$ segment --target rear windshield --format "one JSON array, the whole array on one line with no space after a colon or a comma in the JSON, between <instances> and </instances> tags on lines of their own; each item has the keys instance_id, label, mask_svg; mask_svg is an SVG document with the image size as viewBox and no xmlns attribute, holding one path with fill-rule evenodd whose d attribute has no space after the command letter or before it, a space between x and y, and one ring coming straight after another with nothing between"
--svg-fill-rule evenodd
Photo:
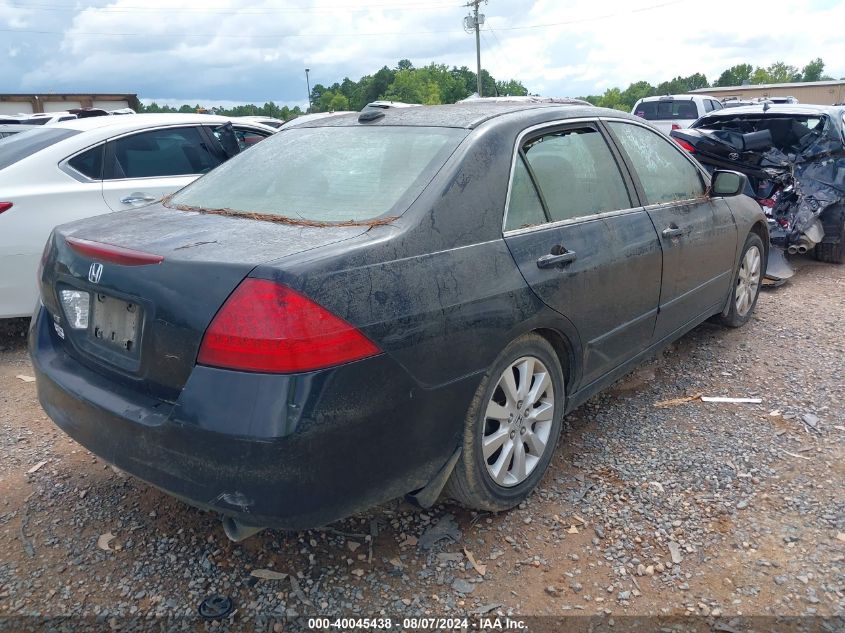
<instances>
[{"instance_id":1,"label":"rear windshield","mask_svg":"<svg viewBox=\"0 0 845 633\"><path fill-rule=\"evenodd\" d=\"M54 144L79 133L79 131L60 128L44 127L46 128L31 130L0 139L0 170L1 170L18 161Z\"/></svg>"},{"instance_id":2,"label":"rear windshield","mask_svg":"<svg viewBox=\"0 0 845 633\"><path fill-rule=\"evenodd\" d=\"M421 127L357 126L348 127L295 128L280 132L232 159L176 194L168 205L204 209L267 214L314 221L357 221L402 213L422 191L467 133L462 129Z\"/></svg>"},{"instance_id":3,"label":"rear windshield","mask_svg":"<svg viewBox=\"0 0 845 633\"><path fill-rule=\"evenodd\" d=\"M693 101L685 100L667 100L665 101L653 101L643 102L637 105L634 112L635 115L650 121L657 120L698 119L697 109Z\"/></svg>"}]
</instances>

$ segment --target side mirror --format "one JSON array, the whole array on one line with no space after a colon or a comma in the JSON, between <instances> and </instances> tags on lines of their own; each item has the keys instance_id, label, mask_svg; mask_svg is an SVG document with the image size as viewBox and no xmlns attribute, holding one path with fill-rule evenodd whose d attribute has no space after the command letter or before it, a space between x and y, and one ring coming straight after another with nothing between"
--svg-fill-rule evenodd
<instances>
[{"instance_id":1,"label":"side mirror","mask_svg":"<svg viewBox=\"0 0 845 633\"><path fill-rule=\"evenodd\" d=\"M735 171L721 170L717 170L712 173L710 192L711 190L711 195L728 197L742 194L748 184L747 177L743 174Z\"/></svg>"}]
</instances>

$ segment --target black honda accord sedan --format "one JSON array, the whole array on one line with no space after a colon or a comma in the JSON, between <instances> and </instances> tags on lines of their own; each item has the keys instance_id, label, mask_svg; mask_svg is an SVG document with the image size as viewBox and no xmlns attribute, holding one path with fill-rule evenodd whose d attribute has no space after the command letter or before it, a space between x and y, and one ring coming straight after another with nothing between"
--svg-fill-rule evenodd
<instances>
[{"instance_id":1,"label":"black honda accord sedan","mask_svg":"<svg viewBox=\"0 0 845 633\"><path fill-rule=\"evenodd\" d=\"M296 529L321 525L398 496L411 494L425 506L443 494L473 509L504 510L523 500L538 483L552 458L564 415L670 341L712 316L729 326L741 326L754 310L769 241L761 206L741 194L745 176L725 171L710 176L675 143L631 115L579 105L483 102L338 116L283 131L158 204L57 227L46 246L39 275L42 302L31 324L30 343L40 401L57 426L100 457L187 502L222 513L228 534L237 540L264 526Z\"/></svg>"}]
</instances>

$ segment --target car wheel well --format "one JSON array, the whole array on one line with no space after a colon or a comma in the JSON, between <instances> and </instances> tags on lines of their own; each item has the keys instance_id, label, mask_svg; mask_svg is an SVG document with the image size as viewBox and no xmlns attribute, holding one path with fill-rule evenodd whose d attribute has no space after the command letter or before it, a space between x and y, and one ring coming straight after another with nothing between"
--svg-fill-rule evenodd
<instances>
[{"instance_id":1,"label":"car wheel well","mask_svg":"<svg viewBox=\"0 0 845 633\"><path fill-rule=\"evenodd\" d=\"M770 246L767 227L763 221L758 221L752 226L750 231L758 235L763 243L764 250L763 257L764 263L767 259Z\"/></svg>"},{"instance_id":2,"label":"car wheel well","mask_svg":"<svg viewBox=\"0 0 845 633\"><path fill-rule=\"evenodd\" d=\"M541 328L532 331L536 334L546 339L553 347L560 363L567 392L572 382L572 369L574 365L574 360L572 347L566 337L556 330L545 328Z\"/></svg>"}]
</instances>

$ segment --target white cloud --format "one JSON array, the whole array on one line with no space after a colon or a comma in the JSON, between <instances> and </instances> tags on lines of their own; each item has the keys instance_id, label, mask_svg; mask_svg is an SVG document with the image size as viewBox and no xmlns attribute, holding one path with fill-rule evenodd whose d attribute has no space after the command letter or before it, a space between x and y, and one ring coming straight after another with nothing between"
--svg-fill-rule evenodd
<instances>
[{"instance_id":1,"label":"white cloud","mask_svg":"<svg viewBox=\"0 0 845 633\"><path fill-rule=\"evenodd\" d=\"M532 89L539 85L542 92L596 93L613 86L626 87L629 83L643 79L654 83L703 71L712 82L725 69L737 63L765 66L779 60L801 67L815 57L822 57L828 64L827 72L838 77L845 73L845 40L841 36L841 25L845 20L845 4L829 2L826 8L811 0L768 0L764 3L709 0L705 6L696 2L678 2L648 10L636 9L659 4L658 0L626 0L622 2L599 2L584 0L562 3L549 0L539 0L528 15L515 26L543 23L572 22L566 25L528 31L500 31L499 37L503 45L498 52L511 61L507 70L525 81ZM525 33L530 33L540 44L526 44ZM614 16L592 20L587 18L604 15ZM497 74L494 62L490 71Z\"/></svg>"},{"instance_id":2,"label":"white cloud","mask_svg":"<svg viewBox=\"0 0 845 633\"><path fill-rule=\"evenodd\" d=\"M63 35L6 33L9 53L27 45L27 53L0 71L4 84L15 90L84 90L137 92L191 103L206 100L301 102L304 94L304 68L311 67L311 82L328 85L347 76L355 80L406 57L419 66L432 62L475 67L474 39L460 29L465 7L447 0L299 0L299 8L279 0L215 0L210 10L208 0L182 0L176 5L157 0L147 5L139 0L77 0L77 9L60 12L58 2L24 10L20 1L0 0L0 25L6 29L59 30ZM654 82L702 71L712 82L725 67L744 62L762 66L780 60L800 67L817 56L829 64L826 72L837 77L845 75L845 40L840 34L845 18L845 3L823 0L768 0L764 3L711 0L705 5L687 0L666 3L651 10L638 10L660 4L660 0L492 0L481 10L488 16L482 39L482 62L497 79L519 78L531 91L554 95L584 95L643 79Z\"/></svg>"}]
</instances>

